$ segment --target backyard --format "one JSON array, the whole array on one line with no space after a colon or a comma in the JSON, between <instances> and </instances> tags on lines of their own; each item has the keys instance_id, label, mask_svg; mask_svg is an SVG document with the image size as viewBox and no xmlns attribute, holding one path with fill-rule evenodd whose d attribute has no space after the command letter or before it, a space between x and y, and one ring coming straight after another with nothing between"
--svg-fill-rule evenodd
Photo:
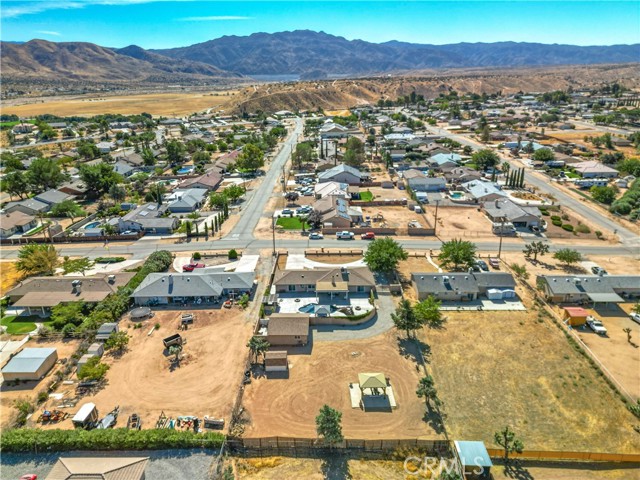
<instances>
[{"instance_id":1,"label":"backyard","mask_svg":"<svg viewBox=\"0 0 640 480\"><path fill-rule=\"evenodd\" d=\"M36 326L35 322L46 324L51 321L48 319L44 319L39 316L35 315L30 316L26 315L22 315L18 316L14 315L10 315L2 318L0 322L1 325L6 328L5 332L11 335L21 335L29 333L35 330Z\"/></svg>"}]
</instances>

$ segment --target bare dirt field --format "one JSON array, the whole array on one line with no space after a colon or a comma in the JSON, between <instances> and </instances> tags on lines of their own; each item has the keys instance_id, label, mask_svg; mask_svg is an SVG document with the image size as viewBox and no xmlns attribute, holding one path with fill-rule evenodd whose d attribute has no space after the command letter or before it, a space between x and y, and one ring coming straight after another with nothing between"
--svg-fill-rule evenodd
<instances>
[{"instance_id":1,"label":"bare dirt field","mask_svg":"<svg viewBox=\"0 0 640 480\"><path fill-rule=\"evenodd\" d=\"M447 239L454 238L477 238L481 237L498 238L492 232L492 228L491 221L487 218L485 214L472 207L446 207L440 206L438 209L438 218L437 233L438 237ZM427 205L425 215L432 224L435 219L435 205ZM505 240L513 240L510 238L505 238Z\"/></svg>"},{"instance_id":2,"label":"bare dirt field","mask_svg":"<svg viewBox=\"0 0 640 480\"><path fill-rule=\"evenodd\" d=\"M304 348L291 348L289 359L290 364L289 379L258 377L246 388L243 403L250 421L245 430L244 437L281 436L316 438L315 418L322 405L327 404L342 412L343 435L347 438L423 438L436 439L442 436L429 424L422 420L425 415L425 404L414 394L419 376L411 353L404 356L400 354L395 330L382 335L364 340L337 342L319 342ZM364 372L383 372L390 380L399 407L391 412L365 412L351 408L348 386L350 382L357 382L357 374Z\"/></svg>"},{"instance_id":3,"label":"bare dirt field","mask_svg":"<svg viewBox=\"0 0 640 480\"><path fill-rule=\"evenodd\" d=\"M373 200L376 201L391 199L395 200L406 199L410 200L410 194L405 190L401 190L397 188L368 187L364 187L360 188L360 193L369 192L373 193Z\"/></svg>"},{"instance_id":4,"label":"bare dirt field","mask_svg":"<svg viewBox=\"0 0 640 480\"><path fill-rule=\"evenodd\" d=\"M80 342L76 340L52 341L41 341L31 340L25 344L24 348L57 348L58 361L45 377L39 381L34 381L22 382L17 385L8 386L3 384L0 390L0 430L7 428L15 421L17 411L14 407L14 403L18 400L26 400L34 404L39 392L46 390L54 378L56 371L64 368L63 361L67 361L77 350ZM32 418L35 420L43 407L37 407Z\"/></svg>"},{"instance_id":5,"label":"bare dirt field","mask_svg":"<svg viewBox=\"0 0 640 480\"><path fill-rule=\"evenodd\" d=\"M358 261L364 258L360 255L340 255L336 254L332 255L321 255L323 254L315 255L311 254L305 256L310 260L327 264L331 264L340 265Z\"/></svg>"},{"instance_id":6,"label":"bare dirt field","mask_svg":"<svg viewBox=\"0 0 640 480\"><path fill-rule=\"evenodd\" d=\"M83 115L98 115L107 112L117 114L138 114L145 112L155 115L171 116L188 114L210 108L218 108L229 103L236 93L234 90L226 92L169 93L140 94L130 95L76 97L64 99L58 98L48 98L38 103L32 103L4 106L2 111L6 114L15 114L22 117L28 117L47 113L60 116Z\"/></svg>"},{"instance_id":7,"label":"bare dirt field","mask_svg":"<svg viewBox=\"0 0 640 480\"><path fill-rule=\"evenodd\" d=\"M630 453L637 452L640 447L640 438L631 427L638 422L582 355L573 349L556 326L547 320L537 321L535 309L527 312L449 312L445 328L421 332L421 338L431 347L432 355L429 359L439 394L445 405L446 422L451 438L475 438L493 446L493 433L508 424L520 435L527 449Z\"/></svg>"},{"instance_id":8,"label":"bare dirt field","mask_svg":"<svg viewBox=\"0 0 640 480\"><path fill-rule=\"evenodd\" d=\"M247 352L246 342L251 332L251 323L247 318L247 313L236 308L232 310L196 310L196 319L192 327L180 334L187 340L179 367L172 368L170 355L166 354L162 342L163 338L178 332L179 319L183 311L157 311L153 318L143 322L143 328L126 330L131 337L128 350L120 359L105 355L105 362L112 366L107 374L107 385L96 393L82 398L78 405L88 402L94 402L102 416L119 404L122 423L131 413L139 413L144 428L153 428L159 415L163 411L167 416L175 418L180 415L211 416L224 418L228 421L242 373ZM149 336L148 332L156 322L161 328ZM123 319L121 328L129 327L129 322ZM71 429L71 422L67 421L63 425Z\"/></svg>"},{"instance_id":9,"label":"bare dirt field","mask_svg":"<svg viewBox=\"0 0 640 480\"><path fill-rule=\"evenodd\" d=\"M364 217L374 217L378 215L383 215L383 222L372 221L372 227L378 227L399 228L404 229L408 229L408 223L414 221L418 222L423 228L428 228L430 222L421 214L416 213L405 206L377 206L375 207L363 207L362 209Z\"/></svg>"}]
</instances>

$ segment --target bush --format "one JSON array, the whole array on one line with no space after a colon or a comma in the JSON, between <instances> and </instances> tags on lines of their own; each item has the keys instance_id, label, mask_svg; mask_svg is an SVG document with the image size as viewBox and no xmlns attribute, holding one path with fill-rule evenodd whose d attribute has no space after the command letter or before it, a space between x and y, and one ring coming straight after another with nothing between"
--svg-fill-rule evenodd
<instances>
[{"instance_id":1,"label":"bush","mask_svg":"<svg viewBox=\"0 0 640 480\"><path fill-rule=\"evenodd\" d=\"M49 396L48 392L46 391L40 391L37 396L37 403L39 404L43 403L48 400Z\"/></svg>"},{"instance_id":2,"label":"bush","mask_svg":"<svg viewBox=\"0 0 640 480\"><path fill-rule=\"evenodd\" d=\"M598 239L601 239L603 236L603 232L598 230L594 232Z\"/></svg>"},{"instance_id":3,"label":"bush","mask_svg":"<svg viewBox=\"0 0 640 480\"><path fill-rule=\"evenodd\" d=\"M541 215L545 216L549 216L550 214L548 210L541 210Z\"/></svg>"},{"instance_id":4,"label":"bush","mask_svg":"<svg viewBox=\"0 0 640 480\"><path fill-rule=\"evenodd\" d=\"M576 226L575 230L579 233L583 233L587 234L591 232L590 228L586 225L582 224L580 224Z\"/></svg>"},{"instance_id":5,"label":"bush","mask_svg":"<svg viewBox=\"0 0 640 480\"><path fill-rule=\"evenodd\" d=\"M195 260L200 260L202 257L200 252L195 252L192 257L194 261Z\"/></svg>"},{"instance_id":6,"label":"bush","mask_svg":"<svg viewBox=\"0 0 640 480\"><path fill-rule=\"evenodd\" d=\"M566 231L571 232L575 231L573 225L569 224L563 224L561 228Z\"/></svg>"},{"instance_id":7,"label":"bush","mask_svg":"<svg viewBox=\"0 0 640 480\"><path fill-rule=\"evenodd\" d=\"M561 221L561 217L556 215L554 215L549 218L553 221Z\"/></svg>"},{"instance_id":8,"label":"bush","mask_svg":"<svg viewBox=\"0 0 640 480\"><path fill-rule=\"evenodd\" d=\"M96 264L97 263L117 263L125 261L127 259L124 257L98 257L94 260Z\"/></svg>"},{"instance_id":9,"label":"bush","mask_svg":"<svg viewBox=\"0 0 640 480\"><path fill-rule=\"evenodd\" d=\"M552 220L552 224L555 226L561 227L562 225L562 220L558 219L559 220Z\"/></svg>"},{"instance_id":10,"label":"bush","mask_svg":"<svg viewBox=\"0 0 640 480\"><path fill-rule=\"evenodd\" d=\"M2 446L3 453L14 452L20 452L43 451L96 450L131 450L154 449L207 448L220 448L224 439L224 435L217 432L196 433L192 431L185 431L170 429L131 430L123 428L100 430L61 430L57 429L49 430L20 428L3 431Z\"/></svg>"},{"instance_id":11,"label":"bush","mask_svg":"<svg viewBox=\"0 0 640 480\"><path fill-rule=\"evenodd\" d=\"M230 249L228 253L228 259L233 260L234 260L238 258L238 254L236 250L234 249Z\"/></svg>"}]
</instances>

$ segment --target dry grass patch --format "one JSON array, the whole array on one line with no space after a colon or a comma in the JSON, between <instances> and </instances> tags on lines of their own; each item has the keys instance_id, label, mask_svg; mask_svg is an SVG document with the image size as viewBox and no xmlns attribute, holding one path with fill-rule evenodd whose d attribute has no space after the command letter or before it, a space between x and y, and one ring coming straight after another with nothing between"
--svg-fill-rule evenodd
<instances>
[{"instance_id":1,"label":"dry grass patch","mask_svg":"<svg viewBox=\"0 0 640 480\"><path fill-rule=\"evenodd\" d=\"M0 295L2 295L6 292L12 288L23 278L23 274L16 269L15 262L0 262Z\"/></svg>"}]
</instances>

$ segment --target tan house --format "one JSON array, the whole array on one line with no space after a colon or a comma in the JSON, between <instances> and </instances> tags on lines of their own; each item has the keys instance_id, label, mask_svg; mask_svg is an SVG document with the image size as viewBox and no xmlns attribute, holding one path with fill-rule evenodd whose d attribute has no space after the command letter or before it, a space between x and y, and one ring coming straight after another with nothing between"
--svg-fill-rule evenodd
<instances>
[{"instance_id":1,"label":"tan house","mask_svg":"<svg viewBox=\"0 0 640 480\"><path fill-rule=\"evenodd\" d=\"M5 213L0 216L0 238L7 238L19 233L26 233L37 225L37 218L34 216L17 210L10 213Z\"/></svg>"},{"instance_id":2,"label":"tan house","mask_svg":"<svg viewBox=\"0 0 640 480\"><path fill-rule=\"evenodd\" d=\"M305 314L282 314L274 313L269 317L266 332L266 339L270 345L279 346L299 346L306 345L308 341L309 321L309 316Z\"/></svg>"},{"instance_id":3,"label":"tan house","mask_svg":"<svg viewBox=\"0 0 640 480\"><path fill-rule=\"evenodd\" d=\"M91 479L102 480L145 480L145 471L148 461L148 457L124 457L90 457L68 458L59 458L47 476L45 480L87 480Z\"/></svg>"},{"instance_id":4,"label":"tan house","mask_svg":"<svg viewBox=\"0 0 640 480\"><path fill-rule=\"evenodd\" d=\"M334 298L341 298L348 299L350 294L368 294L375 289L375 281L372 273L367 267L356 267L352 268L341 267L308 270L286 270L277 272L273 283L276 288L276 293L297 292L314 292L322 304Z\"/></svg>"}]
</instances>

